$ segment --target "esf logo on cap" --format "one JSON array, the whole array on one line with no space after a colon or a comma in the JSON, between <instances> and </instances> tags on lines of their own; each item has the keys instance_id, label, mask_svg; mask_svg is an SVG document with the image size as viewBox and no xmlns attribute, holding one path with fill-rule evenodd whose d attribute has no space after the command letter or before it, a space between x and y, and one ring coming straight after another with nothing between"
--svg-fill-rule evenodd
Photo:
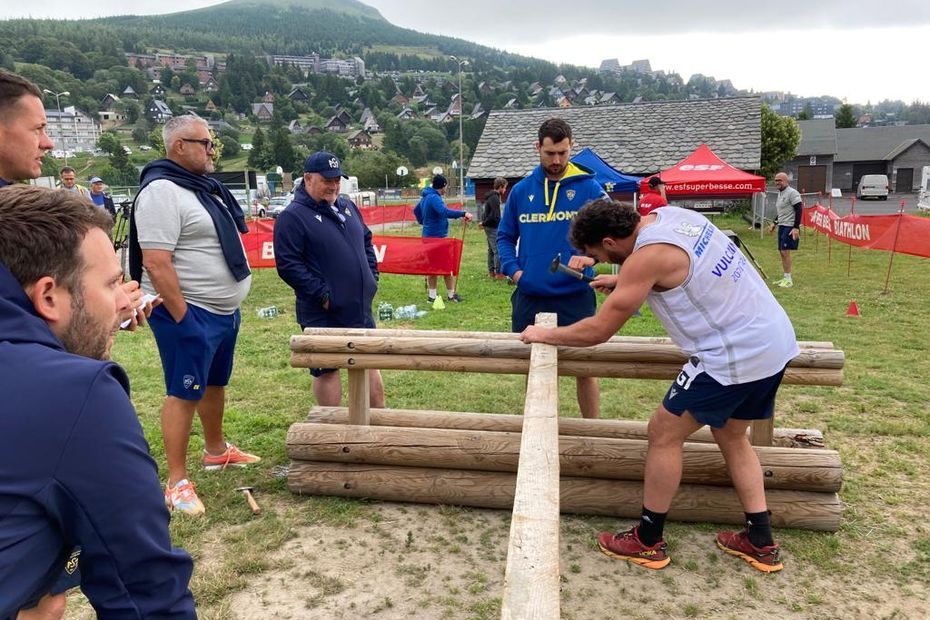
<instances>
[{"instance_id":1,"label":"esf logo on cap","mask_svg":"<svg viewBox=\"0 0 930 620\"><path fill-rule=\"evenodd\" d=\"M304 167L304 172L309 173L317 173L322 175L327 178L344 177L348 178L341 169L341 163L338 157L331 153L323 151L319 151L310 155L305 162Z\"/></svg>"}]
</instances>

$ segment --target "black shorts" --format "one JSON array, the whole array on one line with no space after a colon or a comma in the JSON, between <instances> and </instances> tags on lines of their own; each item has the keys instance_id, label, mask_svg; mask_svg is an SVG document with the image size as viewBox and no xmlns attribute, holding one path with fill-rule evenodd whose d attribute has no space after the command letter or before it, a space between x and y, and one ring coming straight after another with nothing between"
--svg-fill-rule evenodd
<instances>
[{"instance_id":1,"label":"black shorts","mask_svg":"<svg viewBox=\"0 0 930 620\"><path fill-rule=\"evenodd\" d=\"M592 316L596 313L596 297L592 288L579 293L563 296L547 297L523 294L518 287L512 295L512 332L521 333L527 326L535 324L535 317L537 313L542 312L556 313L558 326L570 325L582 319Z\"/></svg>"},{"instance_id":2,"label":"black shorts","mask_svg":"<svg viewBox=\"0 0 930 620\"><path fill-rule=\"evenodd\" d=\"M741 420L758 420L770 418L774 413L775 397L785 371L784 368L775 374L765 378L741 384L723 385L708 375L693 357L684 367L665 395L662 405L670 412L680 417L686 410L699 422L715 428L722 428L730 418Z\"/></svg>"}]
</instances>

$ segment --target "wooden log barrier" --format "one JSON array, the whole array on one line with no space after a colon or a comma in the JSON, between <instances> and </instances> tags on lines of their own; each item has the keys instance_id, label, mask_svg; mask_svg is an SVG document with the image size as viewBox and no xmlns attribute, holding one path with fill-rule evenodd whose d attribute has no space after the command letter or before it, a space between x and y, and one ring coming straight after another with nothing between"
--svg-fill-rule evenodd
<instances>
[{"instance_id":1,"label":"wooden log barrier","mask_svg":"<svg viewBox=\"0 0 930 620\"><path fill-rule=\"evenodd\" d=\"M346 425L296 423L291 426L286 439L287 456L294 461L316 461L507 472L516 472L522 436L517 432L423 428L361 427ZM621 439L568 436L562 435L557 445L559 468L563 476L642 481L644 473L647 444L644 439ZM766 489L775 489L835 492L842 487L842 466L837 451L770 447L756 447ZM682 483L730 487L731 480L722 455L715 444L689 442L684 444Z\"/></svg>"},{"instance_id":2,"label":"wooden log barrier","mask_svg":"<svg viewBox=\"0 0 930 620\"><path fill-rule=\"evenodd\" d=\"M512 508L516 478L514 474L495 472L300 461L293 461L289 468L288 487L293 493L377 499L387 501L456 505L501 509ZM569 477L562 477L560 487L560 512L639 519L643 490L641 482ZM833 532L839 528L842 507L837 494L801 491L771 490L765 493L774 526ZM669 519L684 521L744 525L744 513L735 492L732 488L696 485L682 485L672 503Z\"/></svg>"},{"instance_id":3,"label":"wooden log barrier","mask_svg":"<svg viewBox=\"0 0 930 620\"><path fill-rule=\"evenodd\" d=\"M322 367L360 369L406 370L511 374L528 374L530 360L522 359L467 357L440 355L347 354L327 353L292 353L291 366L301 368ZM564 376L589 376L611 378L657 379L674 379L681 370L680 364L582 361L571 360L558 363L558 374ZM842 386L843 369L794 367L788 366L782 384Z\"/></svg>"},{"instance_id":4,"label":"wooden log barrier","mask_svg":"<svg viewBox=\"0 0 930 620\"><path fill-rule=\"evenodd\" d=\"M519 359L530 359L530 346L514 339L483 339L475 338L388 336L377 337L367 336L317 336L294 336L291 340L291 350L295 353L331 353L349 355L361 354L428 355L440 354L446 356ZM680 367L689 358L683 351L672 343L629 342L610 342L588 347L558 347L558 357L560 361L632 362L670 364ZM789 363L789 367L842 369L845 361L844 353L838 350L805 348Z\"/></svg>"},{"instance_id":5,"label":"wooden log barrier","mask_svg":"<svg viewBox=\"0 0 930 620\"><path fill-rule=\"evenodd\" d=\"M405 409L371 409L370 424L374 426L432 428L520 432L523 422L522 415L413 410ZM588 419L559 417L559 435L566 435L629 439L645 439L647 435L647 421L608 419ZM773 445L783 447L806 448L821 448L825 445L822 433L815 429L775 428ZM331 424L348 424L348 417L346 407L313 407L306 421ZM714 439L709 429L704 426L689 437L690 442L713 443Z\"/></svg>"},{"instance_id":6,"label":"wooden log barrier","mask_svg":"<svg viewBox=\"0 0 930 620\"><path fill-rule=\"evenodd\" d=\"M437 330L387 329L379 328L372 329L364 328L310 328L303 329L303 335L310 336L332 336L398 338L402 337L425 338L464 338L469 339L520 340L519 334L510 332L492 332ZM607 343L623 343L672 344L671 338L665 337L614 336ZM834 344L829 341L797 341L800 349L835 349ZM301 336L292 336L292 342L296 339Z\"/></svg>"}]
</instances>

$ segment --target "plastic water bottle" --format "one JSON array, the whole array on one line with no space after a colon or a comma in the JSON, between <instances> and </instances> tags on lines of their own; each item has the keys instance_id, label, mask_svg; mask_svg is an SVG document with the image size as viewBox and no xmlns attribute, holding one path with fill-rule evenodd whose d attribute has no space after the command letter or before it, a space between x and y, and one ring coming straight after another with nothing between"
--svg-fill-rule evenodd
<instances>
[{"instance_id":1,"label":"plastic water bottle","mask_svg":"<svg viewBox=\"0 0 930 620\"><path fill-rule=\"evenodd\" d=\"M416 305L409 305L407 306L402 306L397 308L394 313L394 317L397 319L412 319L416 318L417 313L417 309Z\"/></svg>"},{"instance_id":2,"label":"plastic water bottle","mask_svg":"<svg viewBox=\"0 0 930 620\"><path fill-rule=\"evenodd\" d=\"M385 302L381 302L378 307L378 319L381 321L391 321L394 317L394 310L392 305Z\"/></svg>"},{"instance_id":3,"label":"plastic water bottle","mask_svg":"<svg viewBox=\"0 0 930 620\"><path fill-rule=\"evenodd\" d=\"M270 319L278 316L278 310L275 305L269 307L261 308L257 309L257 316L260 318Z\"/></svg>"}]
</instances>

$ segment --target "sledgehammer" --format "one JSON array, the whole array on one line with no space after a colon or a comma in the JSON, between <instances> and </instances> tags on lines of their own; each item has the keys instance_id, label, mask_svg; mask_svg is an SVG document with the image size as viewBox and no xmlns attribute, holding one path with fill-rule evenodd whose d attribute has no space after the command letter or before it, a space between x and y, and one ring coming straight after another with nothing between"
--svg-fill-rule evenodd
<instances>
[{"instance_id":1,"label":"sledgehammer","mask_svg":"<svg viewBox=\"0 0 930 620\"><path fill-rule=\"evenodd\" d=\"M550 273L554 274L560 272L580 280L587 282L593 282L594 278L586 275L582 272L568 267L561 263L561 252L555 256L550 265L549 268Z\"/></svg>"},{"instance_id":2,"label":"sledgehammer","mask_svg":"<svg viewBox=\"0 0 930 620\"><path fill-rule=\"evenodd\" d=\"M253 497L251 492L253 489L253 487L240 487L235 489L235 491L242 491L254 515L260 514L261 510L257 503Z\"/></svg>"}]
</instances>

